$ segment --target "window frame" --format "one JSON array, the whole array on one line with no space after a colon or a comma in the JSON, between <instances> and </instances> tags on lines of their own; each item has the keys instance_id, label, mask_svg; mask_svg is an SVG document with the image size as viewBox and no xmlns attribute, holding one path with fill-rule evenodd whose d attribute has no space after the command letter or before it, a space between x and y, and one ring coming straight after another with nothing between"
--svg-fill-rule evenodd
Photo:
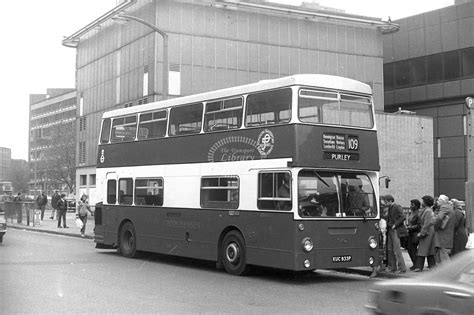
<instances>
[{"instance_id":1,"label":"window frame","mask_svg":"<svg viewBox=\"0 0 474 315\"><path fill-rule=\"evenodd\" d=\"M202 102L196 102L194 103L186 104L170 108L168 126L168 136L171 137L178 136L193 135L198 134L202 132L203 121L204 103ZM183 115L184 112L179 113L180 109L184 111L187 108L191 108L195 107L196 109L185 113L188 115L196 110L195 114L198 114L198 108L200 108L199 112L199 122L198 120L191 122L185 122L181 124L189 124L198 123L198 127L189 131L179 131L180 124L175 124L175 122L180 122L173 120L175 115ZM174 131L172 130L173 126L175 129Z\"/></svg>"},{"instance_id":2,"label":"window frame","mask_svg":"<svg viewBox=\"0 0 474 315\"><path fill-rule=\"evenodd\" d=\"M219 175L215 176L205 176L201 177L200 190L200 204L201 208L221 209L225 209L232 210L238 209L240 202L240 180L239 176L235 175ZM232 193L233 189L237 191L237 201L230 200L224 201L220 201L205 199L206 195L205 191L216 190L220 191L226 190L228 195ZM222 179L231 179L231 181L236 181L237 185L235 186L220 186ZM210 179L217 179L219 185L215 186L204 186L204 181Z\"/></svg>"},{"instance_id":3,"label":"window frame","mask_svg":"<svg viewBox=\"0 0 474 315\"><path fill-rule=\"evenodd\" d=\"M257 179L257 210L263 210L278 211L291 212L293 208L293 194L292 183L293 183L291 171L287 170L267 170L258 172ZM278 196L279 192L278 180L278 174L282 174L283 176L287 175L290 182L289 185L289 197L282 197ZM271 196L263 196L262 189L263 183L262 177L266 174L273 174L272 183L272 189ZM290 207L287 209L279 209L280 206L284 208L288 206Z\"/></svg>"},{"instance_id":4,"label":"window frame","mask_svg":"<svg viewBox=\"0 0 474 315\"><path fill-rule=\"evenodd\" d=\"M157 110L140 113L138 118L137 129L137 135L136 137L137 141L141 141L145 140L156 139L165 138L167 135L169 114L167 109L157 109ZM140 126L143 122L143 124L148 124L157 122L161 122L162 121L166 122L165 123L164 134L161 136L151 137L147 136L146 138L141 138L140 135ZM165 118L160 118L154 119L154 114L158 113L165 112ZM142 120L142 116L146 116L144 115L152 115L152 119L144 122Z\"/></svg>"},{"instance_id":5,"label":"window frame","mask_svg":"<svg viewBox=\"0 0 474 315\"><path fill-rule=\"evenodd\" d=\"M284 87L270 90L264 90L247 94L245 98L244 119L244 125L246 128L261 127L281 125L287 124L291 122L293 106L293 97L294 93L291 87ZM252 100L252 97L256 97L258 95L262 95L267 93L273 95L274 95L276 91L289 91L290 95L289 96L289 100L290 102L288 108L289 114L288 118L284 119L278 119L277 123L277 117L274 117L274 122L269 124L267 119L265 123L261 123L261 119L257 122L249 122L251 116L259 114L259 115L266 114L261 112L259 113L248 113L250 108L262 107L260 106L249 106L249 99Z\"/></svg>"},{"instance_id":6,"label":"window frame","mask_svg":"<svg viewBox=\"0 0 474 315\"><path fill-rule=\"evenodd\" d=\"M115 117L112 120L111 130L110 143L119 143L124 142L135 141L137 138L138 124L138 119L137 114L133 114L131 115L130 115ZM124 136L123 138L117 137L115 136L115 132L116 128L120 126L125 127L133 126L134 125L135 126L134 137L132 138L128 138ZM125 121L129 118L133 118L136 120L133 122L127 122ZM120 121L118 120L122 120L124 121L120 124L115 125L115 121ZM120 139L122 140L117 140Z\"/></svg>"},{"instance_id":7,"label":"window frame","mask_svg":"<svg viewBox=\"0 0 474 315\"><path fill-rule=\"evenodd\" d=\"M131 206L133 205L134 187L134 181L132 177L124 177L118 179L118 183L117 188L119 193L118 194L118 204L120 205L127 206ZM120 194L122 186L121 184L122 182L126 182L127 186L126 186L128 191L128 189L128 183L131 183L131 197L127 190L124 194L122 195ZM127 203L123 202L126 197ZM130 202L128 202L129 199Z\"/></svg>"},{"instance_id":8,"label":"window frame","mask_svg":"<svg viewBox=\"0 0 474 315\"><path fill-rule=\"evenodd\" d=\"M243 124L244 104L244 98L241 94L240 96L226 98L209 101L205 103L204 113L204 117L203 121L202 126L203 131L207 133L221 131L232 130L241 128ZM228 112L232 112L235 111L240 111L239 115L224 118L227 119L237 117L238 121L238 125L232 128L226 127L228 128L213 130L213 129L217 124L210 128L208 128L208 124L209 120L207 119L208 115L213 114L218 114ZM240 100L240 106L225 108L225 101L233 101L235 100ZM210 104L219 103L217 102L222 102L220 110L207 111Z\"/></svg>"},{"instance_id":9,"label":"window frame","mask_svg":"<svg viewBox=\"0 0 474 315\"><path fill-rule=\"evenodd\" d=\"M164 202L164 178L162 177L138 177L134 179L134 187L133 192L134 196L133 200L134 200L133 204L137 206L152 207L162 207ZM149 203L146 202L146 196L148 196L148 194L143 197L145 202L146 203L138 203L137 201L140 196L141 199L142 195L138 196L137 191L137 189L158 189L159 194L153 195L153 194L150 196L161 196L161 200L157 198L158 202L154 204L154 199ZM147 180L147 186L138 186L138 185L137 181L141 181L143 180ZM148 186L149 182L155 180L158 182L158 187L152 186ZM161 185L160 187L160 183L161 181Z\"/></svg>"}]
</instances>

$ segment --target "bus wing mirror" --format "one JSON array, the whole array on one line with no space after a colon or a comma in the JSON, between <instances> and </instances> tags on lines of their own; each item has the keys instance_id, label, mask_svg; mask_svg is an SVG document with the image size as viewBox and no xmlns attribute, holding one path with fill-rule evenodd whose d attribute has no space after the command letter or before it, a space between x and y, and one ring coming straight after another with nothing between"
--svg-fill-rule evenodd
<instances>
[{"instance_id":1,"label":"bus wing mirror","mask_svg":"<svg viewBox=\"0 0 474 315\"><path fill-rule=\"evenodd\" d=\"M387 177L386 179L385 177L385 188L389 188L389 184L391 180L391 179Z\"/></svg>"}]
</instances>

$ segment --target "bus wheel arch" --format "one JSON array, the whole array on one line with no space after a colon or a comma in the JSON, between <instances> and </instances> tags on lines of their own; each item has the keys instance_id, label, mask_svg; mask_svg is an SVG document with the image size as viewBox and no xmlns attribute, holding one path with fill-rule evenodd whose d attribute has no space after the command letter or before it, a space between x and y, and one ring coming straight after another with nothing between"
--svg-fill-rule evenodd
<instances>
[{"instance_id":1,"label":"bus wheel arch","mask_svg":"<svg viewBox=\"0 0 474 315\"><path fill-rule=\"evenodd\" d=\"M118 244L117 248L119 253L123 256L128 258L132 258L137 257L137 251L136 247L137 243L137 237L134 225L130 220L126 220L121 223L119 228L118 239Z\"/></svg>"},{"instance_id":2,"label":"bus wheel arch","mask_svg":"<svg viewBox=\"0 0 474 315\"><path fill-rule=\"evenodd\" d=\"M241 232L237 228L233 227L229 227L222 232L219 242L219 256L218 258L219 262L229 274L235 275L239 276L247 274L249 269L247 264L245 240Z\"/></svg>"}]
</instances>

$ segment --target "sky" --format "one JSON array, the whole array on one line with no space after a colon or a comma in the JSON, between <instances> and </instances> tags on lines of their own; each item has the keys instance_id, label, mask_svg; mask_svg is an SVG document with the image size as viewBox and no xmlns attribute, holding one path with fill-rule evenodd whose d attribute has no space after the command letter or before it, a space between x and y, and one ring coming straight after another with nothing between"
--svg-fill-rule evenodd
<instances>
[{"instance_id":1,"label":"sky","mask_svg":"<svg viewBox=\"0 0 474 315\"><path fill-rule=\"evenodd\" d=\"M111 9L117 4L116 0L25 0L21 1L2 1L2 17L0 21L0 37L1 41L0 58L0 147L11 148L12 158L28 160L28 114L30 94L45 94L48 88L75 88L75 49L62 46L61 42L64 36L68 36ZM380 18L387 20L389 16L393 20L441 8L453 4L455 0L390 0L321 0L316 2L321 5L345 10L348 13ZM275 0L275 2L298 5L302 1Z\"/></svg>"}]
</instances>

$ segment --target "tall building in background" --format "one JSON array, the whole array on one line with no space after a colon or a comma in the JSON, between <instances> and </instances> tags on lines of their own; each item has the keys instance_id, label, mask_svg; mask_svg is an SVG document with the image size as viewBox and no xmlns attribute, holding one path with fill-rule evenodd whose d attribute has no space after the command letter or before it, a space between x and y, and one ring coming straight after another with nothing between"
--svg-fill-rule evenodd
<instances>
[{"instance_id":1,"label":"tall building in background","mask_svg":"<svg viewBox=\"0 0 474 315\"><path fill-rule=\"evenodd\" d=\"M435 194L445 194L452 198L465 199L465 184L467 177L466 148L467 134L465 98L474 94L474 1L456 1L456 5L394 21L400 25L400 32L384 36L384 69L385 109L390 112L410 110L420 115L433 117L434 121L433 139L434 149L434 167ZM420 185L424 184L425 178L420 178Z\"/></svg>"},{"instance_id":2,"label":"tall building in background","mask_svg":"<svg viewBox=\"0 0 474 315\"><path fill-rule=\"evenodd\" d=\"M75 89L48 89L46 94L30 94L29 143L29 159L30 173L29 188L30 194L36 195L39 192L45 191L49 194L54 190L60 190L68 193L74 189L75 179L75 168L76 108L77 95Z\"/></svg>"},{"instance_id":3,"label":"tall building in background","mask_svg":"<svg viewBox=\"0 0 474 315\"><path fill-rule=\"evenodd\" d=\"M342 76L365 82L373 88L375 107L379 115L383 115L383 53L382 34L397 31L397 26L377 18L357 16L313 4L298 6L281 5L265 1L229 1L165 0L159 1L129 0L120 2L117 6L63 40L63 45L77 49L76 77L78 102L77 152L76 194L88 193L92 205L97 200L95 189L95 169L97 158L97 147L101 118L104 111L161 100L164 94L173 97L182 96L301 73L316 73ZM401 171L406 165L402 157L390 165L390 170L382 160L382 175L399 177L391 191L401 198L404 193L432 193L432 186L404 186L403 179L408 175L416 173L432 175L432 163L417 159L412 168ZM396 126L411 125L396 139L404 139L416 136L421 142L412 141L407 148L416 147L416 151L427 144L430 151L432 146L425 138L426 130L431 130L431 120L422 120L409 116L401 116L396 119L380 119L379 129L390 128L397 130ZM386 134L381 141L380 147L387 151L384 156L397 156L393 144L393 134ZM168 66L164 66L164 42L160 32L167 35ZM407 202L418 195L403 195ZM134 18L120 18L120 14L125 14ZM168 91L162 89L168 79ZM393 123L390 127L382 126L387 122Z\"/></svg>"},{"instance_id":4,"label":"tall building in background","mask_svg":"<svg viewBox=\"0 0 474 315\"><path fill-rule=\"evenodd\" d=\"M4 147L0 147L0 181L8 181L10 177L11 173L10 174L11 166L11 149L9 148Z\"/></svg>"}]
</instances>

